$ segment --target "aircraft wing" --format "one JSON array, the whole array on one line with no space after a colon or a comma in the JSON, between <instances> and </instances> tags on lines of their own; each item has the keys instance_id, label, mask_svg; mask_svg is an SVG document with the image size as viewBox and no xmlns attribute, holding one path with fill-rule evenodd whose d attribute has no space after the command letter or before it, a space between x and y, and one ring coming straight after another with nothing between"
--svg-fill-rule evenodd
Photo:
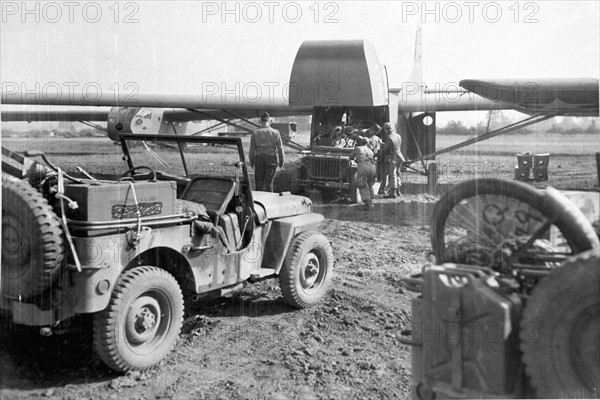
<instances>
[{"instance_id":1,"label":"aircraft wing","mask_svg":"<svg viewBox=\"0 0 600 400\"><path fill-rule=\"evenodd\" d=\"M78 109L68 109L60 108L60 109L45 107L43 108L36 107L25 109L2 109L0 115L1 121L22 121L26 122L43 121L102 121L106 122L109 114L109 109L86 108Z\"/></svg>"},{"instance_id":2,"label":"aircraft wing","mask_svg":"<svg viewBox=\"0 0 600 400\"><path fill-rule=\"evenodd\" d=\"M529 114L548 114L578 116L599 116L599 80L594 78L582 78L578 79L566 78L528 80L520 79L484 80L467 79L460 82L461 87L488 100L508 104L514 109Z\"/></svg>"},{"instance_id":3,"label":"aircraft wing","mask_svg":"<svg viewBox=\"0 0 600 400\"><path fill-rule=\"evenodd\" d=\"M459 84L462 89L457 89L449 91L420 90L416 84L409 83L402 89L392 89L398 95L399 111L405 112L463 111L512 109L531 115L537 114L571 116L599 116L599 80L592 78L556 78L554 79L519 79L483 80L469 79L461 80Z\"/></svg>"},{"instance_id":4,"label":"aircraft wing","mask_svg":"<svg viewBox=\"0 0 600 400\"><path fill-rule=\"evenodd\" d=\"M436 91L421 90L413 91L409 85L403 89L392 89L390 93L396 93L398 100L398 108L399 112L409 113L420 112L457 111L499 110L502 109L512 109L511 105L500 101L495 101L488 99L466 90Z\"/></svg>"},{"instance_id":5,"label":"aircraft wing","mask_svg":"<svg viewBox=\"0 0 600 400\"><path fill-rule=\"evenodd\" d=\"M116 99L111 95L91 100L82 96L69 95L64 98L52 95L47 97L52 100L40 96L33 96L29 93L22 96L15 92L2 92L1 121L79 121L88 124L95 121L107 122L107 128L93 126L107 132L110 139L117 141L120 133L174 133L179 134L185 132L185 122L209 120L221 122L214 127L224 124L231 125L241 130L248 130L233 121L245 121L259 117L265 110L273 117L308 115L312 114L312 107L304 106L289 106L287 99L267 99L256 102L231 98L210 99L202 95L183 96L173 95L141 95L133 97L124 96ZM24 105L33 105L35 108L19 109L11 109ZM64 106L72 107L65 110Z\"/></svg>"},{"instance_id":6,"label":"aircraft wing","mask_svg":"<svg viewBox=\"0 0 600 400\"><path fill-rule=\"evenodd\" d=\"M0 113L0 120L7 122L12 121L34 122L35 121L73 121L106 122L110 112L110 108L104 107L85 107L77 109L70 108L66 109L60 106L42 107L36 107L25 109L13 109L4 106ZM286 109L279 109L272 110L268 106L251 110L239 110L235 108L221 109L204 109L190 110L182 108L171 108L162 110L165 119L172 122L184 122L234 118L234 115L247 119L259 117L262 112L267 111L274 117L292 116L301 115L311 115L311 109L298 109L289 107Z\"/></svg>"},{"instance_id":7,"label":"aircraft wing","mask_svg":"<svg viewBox=\"0 0 600 400\"><path fill-rule=\"evenodd\" d=\"M130 107L194 109L221 110L225 109L233 111L251 111L262 110L269 111L300 112L308 109L303 106L290 106L288 99L280 98L251 99L244 99L239 96L215 95L207 95L201 94L195 95L129 94L121 94L117 96L110 94L102 94L94 98L78 93L71 93L65 97L55 93L43 95L39 93L33 95L15 91L6 91L1 94L0 102L3 104L18 105L16 104L33 105L60 106Z\"/></svg>"}]
</instances>

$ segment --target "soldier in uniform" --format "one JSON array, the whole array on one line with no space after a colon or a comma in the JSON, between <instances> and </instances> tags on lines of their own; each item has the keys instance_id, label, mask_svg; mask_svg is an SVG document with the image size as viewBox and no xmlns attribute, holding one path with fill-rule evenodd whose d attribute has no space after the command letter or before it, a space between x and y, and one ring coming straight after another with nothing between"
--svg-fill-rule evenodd
<instances>
[{"instance_id":1,"label":"soldier in uniform","mask_svg":"<svg viewBox=\"0 0 600 400\"><path fill-rule=\"evenodd\" d=\"M381 150L381 154L385 165L385 170L389 186L390 184L390 190L386 198L396 198L399 194L399 169L405 161L405 159L401 151L401 145L402 141L400 136L393 128L389 122L386 122L383 128L387 135L387 137Z\"/></svg>"},{"instance_id":2,"label":"soldier in uniform","mask_svg":"<svg viewBox=\"0 0 600 400\"><path fill-rule=\"evenodd\" d=\"M356 182L361 196L365 204L365 208L369 209L373 207L372 200L374 196L373 191L373 186L375 182L375 178L376 174L372 150L367 145L367 140L362 137L358 137L355 139L357 144L349 156L350 160L355 160L357 164Z\"/></svg>"},{"instance_id":3,"label":"soldier in uniform","mask_svg":"<svg viewBox=\"0 0 600 400\"><path fill-rule=\"evenodd\" d=\"M251 137L249 155L249 165L255 169L255 180L256 190L273 191L273 181L277 165L282 169L284 164L284 155L280 133L278 130L270 127L271 118L269 114L265 112L261 115L260 122L260 128L254 131Z\"/></svg>"},{"instance_id":4,"label":"soldier in uniform","mask_svg":"<svg viewBox=\"0 0 600 400\"><path fill-rule=\"evenodd\" d=\"M379 183L378 196L382 196L386 194L386 187L388 182L387 177L385 164L384 159L382 152L382 148L385 141L387 139L388 133L382 128L377 134L380 139L377 153L375 153L376 157L376 164L377 180Z\"/></svg>"}]
</instances>

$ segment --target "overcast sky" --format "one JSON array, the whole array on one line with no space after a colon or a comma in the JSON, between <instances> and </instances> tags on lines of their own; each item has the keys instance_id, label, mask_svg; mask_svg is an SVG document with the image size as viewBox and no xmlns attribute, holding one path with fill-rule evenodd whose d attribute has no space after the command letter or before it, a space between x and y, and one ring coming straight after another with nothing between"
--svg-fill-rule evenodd
<instances>
[{"instance_id":1,"label":"overcast sky","mask_svg":"<svg viewBox=\"0 0 600 400\"><path fill-rule=\"evenodd\" d=\"M472 78L599 77L599 1L549 2L480 1L464 2L268 2L127 2L39 2L3 1L2 16L0 76L3 83L15 82L29 89L52 82L69 91L70 82L93 83L105 91L112 91L116 82L122 91L127 83L134 83L138 93L197 94L209 81L231 89L236 83L288 82L296 50L305 39L368 39L374 46L381 63L387 65L391 86L400 86L411 71L416 27L419 22L423 27L424 79L431 86Z\"/></svg>"}]
</instances>

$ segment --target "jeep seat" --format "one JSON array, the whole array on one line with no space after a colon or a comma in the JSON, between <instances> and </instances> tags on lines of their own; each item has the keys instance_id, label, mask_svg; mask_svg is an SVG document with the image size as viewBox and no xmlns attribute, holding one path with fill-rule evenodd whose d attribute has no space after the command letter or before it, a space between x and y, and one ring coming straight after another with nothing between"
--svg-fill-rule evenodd
<instances>
[{"instance_id":1,"label":"jeep seat","mask_svg":"<svg viewBox=\"0 0 600 400\"><path fill-rule=\"evenodd\" d=\"M205 207L214 225L219 225L219 219L223 214L232 199L235 192L235 183L233 179L229 178L205 177L196 177L191 180L186 187L181 195L181 199L203 204Z\"/></svg>"}]
</instances>

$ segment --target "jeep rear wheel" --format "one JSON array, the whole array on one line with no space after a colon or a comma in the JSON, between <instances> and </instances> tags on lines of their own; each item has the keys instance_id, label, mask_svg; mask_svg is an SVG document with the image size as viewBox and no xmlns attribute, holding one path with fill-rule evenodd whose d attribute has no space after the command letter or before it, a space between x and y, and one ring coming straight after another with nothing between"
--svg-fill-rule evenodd
<instances>
[{"instance_id":1,"label":"jeep rear wheel","mask_svg":"<svg viewBox=\"0 0 600 400\"><path fill-rule=\"evenodd\" d=\"M94 323L94 346L97 353L104 363L114 370L121 372L132 370L145 370L159 363L172 350L181 328L184 308L183 299L180 287L174 277L164 270L154 267L142 266L130 270L122 274L116 283L108 307L96 315Z\"/></svg>"},{"instance_id":2,"label":"jeep rear wheel","mask_svg":"<svg viewBox=\"0 0 600 400\"><path fill-rule=\"evenodd\" d=\"M299 235L292 240L282 267L279 279L284 301L293 307L306 308L319 302L325 294L331 282L333 271L333 265L334 261L332 248L326 237L320 233L312 231L307 231Z\"/></svg>"},{"instance_id":3,"label":"jeep rear wheel","mask_svg":"<svg viewBox=\"0 0 600 400\"><path fill-rule=\"evenodd\" d=\"M597 250L582 253L570 259L543 279L535 288L527 304L521 324L521 348L527 373L540 398L592 398L596 396L600 383L600 275L600 261Z\"/></svg>"},{"instance_id":4,"label":"jeep rear wheel","mask_svg":"<svg viewBox=\"0 0 600 400\"><path fill-rule=\"evenodd\" d=\"M50 286L57 274L63 258L63 246L62 229L58 218L44 197L35 189L26 182L6 180L2 184L2 246L1 291L3 296L25 298L38 294Z\"/></svg>"}]
</instances>

